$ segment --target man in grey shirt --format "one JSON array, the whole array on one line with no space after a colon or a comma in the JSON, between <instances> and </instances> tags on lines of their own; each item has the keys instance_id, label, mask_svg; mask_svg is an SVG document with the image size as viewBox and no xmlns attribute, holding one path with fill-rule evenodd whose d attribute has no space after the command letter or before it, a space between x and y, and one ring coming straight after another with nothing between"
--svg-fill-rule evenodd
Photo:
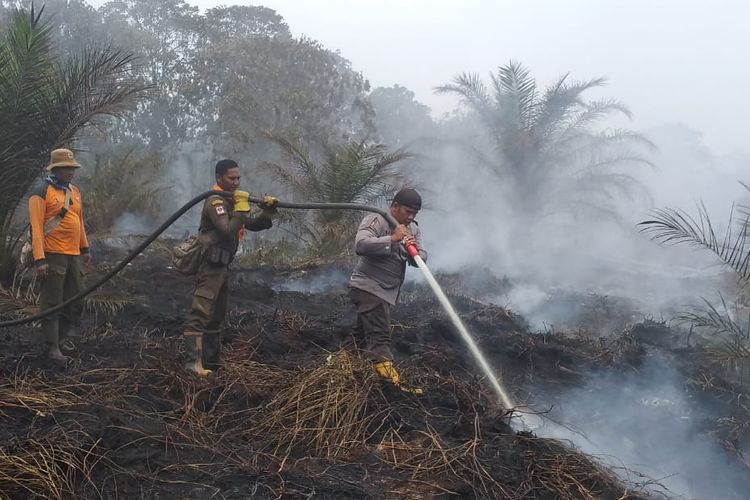
<instances>
[{"instance_id":1,"label":"man in grey shirt","mask_svg":"<svg viewBox=\"0 0 750 500\"><path fill-rule=\"evenodd\" d=\"M365 217L360 224L355 239L355 251L359 258L349 282L349 295L356 308L357 322L354 338L357 345L372 362L379 376L399 386L400 378L393 364L393 356L391 351L390 310L397 300L404 278L407 263L414 265L403 244L415 244L423 261L428 257L423 245L420 230L414 219L421 208L422 198L415 189L403 188L395 195L389 211L399 225L393 229L382 215L372 214Z\"/></svg>"}]
</instances>

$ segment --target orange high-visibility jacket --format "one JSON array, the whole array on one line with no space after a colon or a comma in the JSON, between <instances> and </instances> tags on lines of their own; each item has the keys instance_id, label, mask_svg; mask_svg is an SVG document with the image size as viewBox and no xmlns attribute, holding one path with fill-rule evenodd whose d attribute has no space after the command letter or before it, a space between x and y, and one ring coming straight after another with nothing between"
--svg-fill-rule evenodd
<instances>
[{"instance_id":1,"label":"orange high-visibility jacket","mask_svg":"<svg viewBox=\"0 0 750 500\"><path fill-rule=\"evenodd\" d=\"M56 253L68 255L78 255L88 252L89 246L84 226L82 197L78 188L71 184L71 204L68 211L58 225L48 234L44 236L44 227L47 221L58 216L63 206L65 198L65 190L46 183L29 197L29 216L32 238L33 257L35 262L45 260L45 252Z\"/></svg>"}]
</instances>

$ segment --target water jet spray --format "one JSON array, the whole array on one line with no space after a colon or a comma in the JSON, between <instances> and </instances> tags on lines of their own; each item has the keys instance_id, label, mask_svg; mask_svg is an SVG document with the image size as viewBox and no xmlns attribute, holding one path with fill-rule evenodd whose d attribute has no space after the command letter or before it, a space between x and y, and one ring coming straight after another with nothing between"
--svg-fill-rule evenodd
<instances>
[{"instance_id":1,"label":"water jet spray","mask_svg":"<svg viewBox=\"0 0 750 500\"><path fill-rule=\"evenodd\" d=\"M501 385L483 354L474 340L471 336L442 289L420 255L416 246L404 240L403 244L408 254L422 272L430 287L447 313L453 324L468 347L471 353L484 373L505 409L512 411L518 411L520 419L525 429L532 430L541 427L543 423L540 417L533 413L525 413L517 410L510 396Z\"/></svg>"}]
</instances>

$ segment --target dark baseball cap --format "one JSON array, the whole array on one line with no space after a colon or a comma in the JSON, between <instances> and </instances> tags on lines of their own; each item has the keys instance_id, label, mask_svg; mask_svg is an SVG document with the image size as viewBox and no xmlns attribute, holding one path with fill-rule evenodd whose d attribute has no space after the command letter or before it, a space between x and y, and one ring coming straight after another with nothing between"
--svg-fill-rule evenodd
<instances>
[{"instance_id":1,"label":"dark baseball cap","mask_svg":"<svg viewBox=\"0 0 750 500\"><path fill-rule=\"evenodd\" d=\"M393 202L406 206L415 210L421 210L422 200L420 194L415 190L411 188L403 188L397 192L393 199Z\"/></svg>"}]
</instances>

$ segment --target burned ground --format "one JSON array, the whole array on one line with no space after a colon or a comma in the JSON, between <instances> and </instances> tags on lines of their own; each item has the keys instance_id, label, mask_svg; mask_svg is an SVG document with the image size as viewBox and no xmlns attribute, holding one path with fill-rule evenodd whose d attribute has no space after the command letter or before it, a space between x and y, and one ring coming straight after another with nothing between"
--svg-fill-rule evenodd
<instances>
[{"instance_id":1,"label":"burned ground","mask_svg":"<svg viewBox=\"0 0 750 500\"><path fill-rule=\"evenodd\" d=\"M407 382L427 390L422 398L383 386L350 348L349 332L355 320L342 285L310 294L279 289L302 276L340 276L342 270L239 271L234 275L232 305L223 340L224 369L203 381L181 371L181 320L189 305L192 282L168 269L164 255L154 250L138 260L90 301L84 337L73 341L74 363L64 371L47 369L37 353L38 335L33 327L4 329L0 391L0 492L7 498L446 498L636 498L649 496L643 485L625 483L614 472L563 442L515 432L434 298L420 285L407 285L393 317L396 360ZM471 298L456 277L446 277L455 306L518 401L554 403L555 393L579 385L602 369L635 372L653 347L639 341L640 331L605 337L583 331L563 333L530 333L523 319L503 308ZM735 441L745 436L735 428Z\"/></svg>"}]
</instances>

